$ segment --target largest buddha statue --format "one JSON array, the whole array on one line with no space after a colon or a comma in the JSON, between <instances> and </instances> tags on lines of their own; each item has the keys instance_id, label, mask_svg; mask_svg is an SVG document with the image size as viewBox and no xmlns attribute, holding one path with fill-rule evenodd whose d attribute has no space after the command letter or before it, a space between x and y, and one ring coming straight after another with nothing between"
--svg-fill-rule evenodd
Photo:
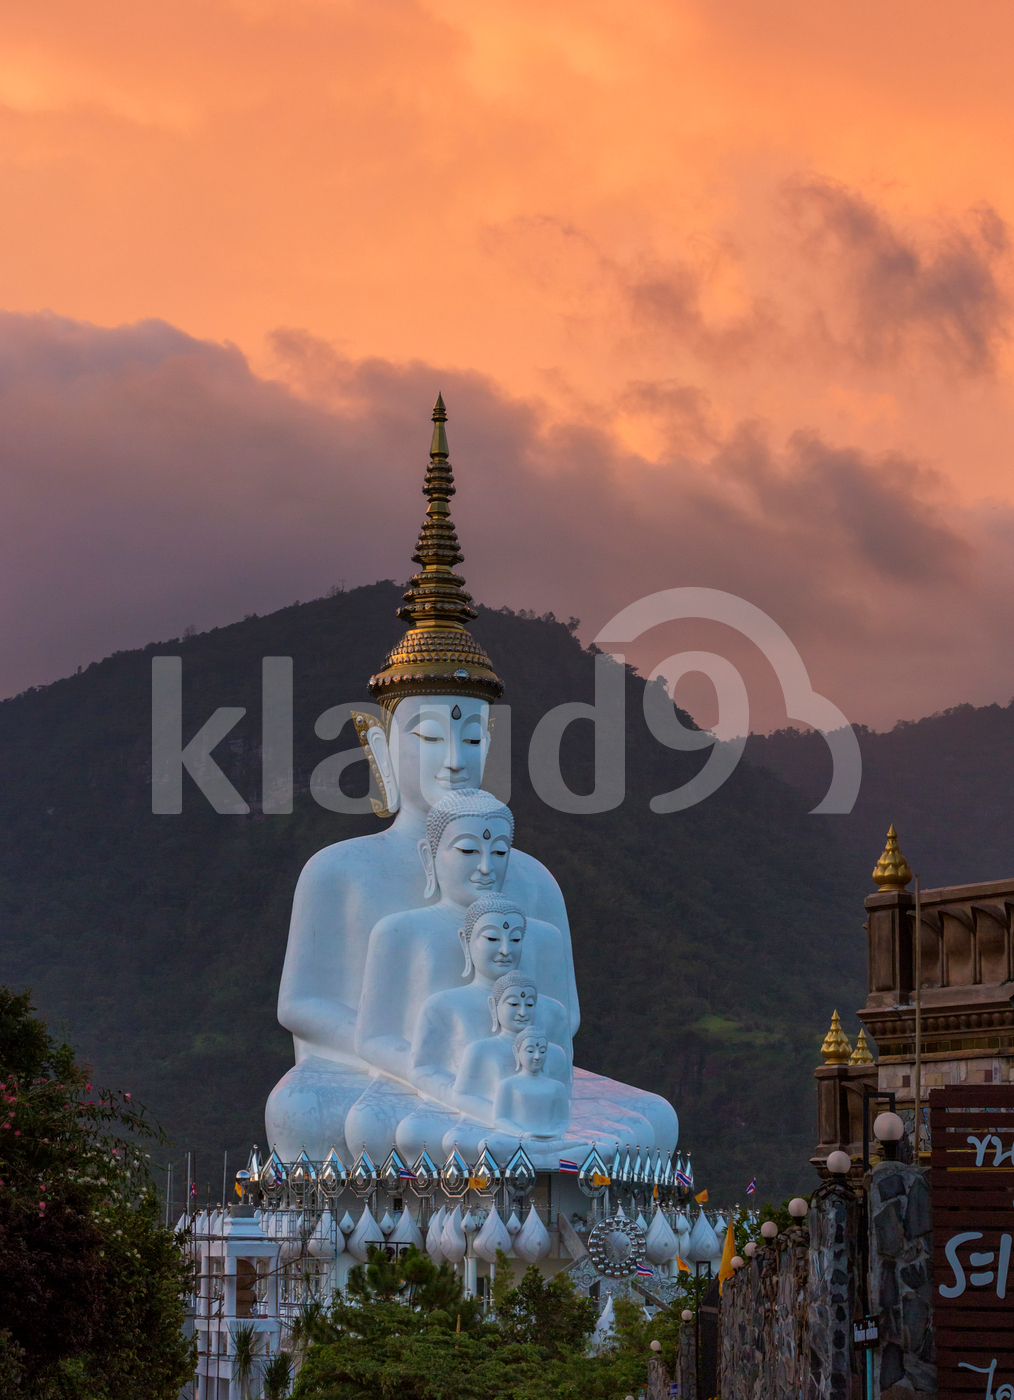
<instances>
[{"instance_id":1,"label":"largest buddha statue","mask_svg":"<svg viewBox=\"0 0 1014 1400\"><path fill-rule=\"evenodd\" d=\"M292 1162L302 1149L318 1161L333 1147L350 1162L364 1145L381 1160L396 1142L407 1152L425 1139L431 1152L445 1137L470 1144L482 1129L464 1115L459 1139L452 1102L412 1059L415 1028L425 1005L429 1019L440 1012L440 996L462 986L462 962L485 1003L491 978L514 966L516 979L531 982L531 1005L541 996L541 1029L506 1057L560 1116L561 1089L534 1079L529 1061L572 1064L571 1041L580 1021L567 909L557 881L539 861L514 847L511 814L479 789L492 731L490 707L504 692L488 656L466 627L477 614L454 566L463 560L448 504L455 491L449 459L443 400L438 397L424 494L429 505L413 559L418 565L398 614L410 627L368 685L380 713L354 716L379 794L373 804L378 816L395 819L379 832L327 845L307 862L297 883L278 1003L279 1022L293 1034L296 1063L275 1087L266 1107L267 1140L283 1159ZM569 1085L571 1138L610 1145L619 1141L672 1151L678 1135L676 1115L665 1099L576 1068ZM506 920L499 944L490 919L487 982L473 966L465 933L468 906L493 892L519 912ZM436 845L426 821L434 807L442 813ZM521 1079L516 1090L503 1090L502 1101L523 1102Z\"/></svg>"}]
</instances>

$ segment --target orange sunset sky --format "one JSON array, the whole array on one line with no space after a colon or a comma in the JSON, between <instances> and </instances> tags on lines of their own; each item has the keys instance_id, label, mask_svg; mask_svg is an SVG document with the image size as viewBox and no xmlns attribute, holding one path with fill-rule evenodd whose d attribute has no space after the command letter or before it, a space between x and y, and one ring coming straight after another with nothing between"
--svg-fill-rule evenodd
<instances>
[{"instance_id":1,"label":"orange sunset sky","mask_svg":"<svg viewBox=\"0 0 1014 1400\"><path fill-rule=\"evenodd\" d=\"M737 593L771 613L798 645L815 685L852 719L880 727L964 701L1008 703L1014 693L1012 435L1013 11L1007 0L834 5L812 0L505 2L130 0L0 6L0 694L50 680L109 652L321 594L340 577L350 585L409 574L430 405L439 387L448 403L465 576L479 601L579 615L585 641L618 609L653 590L697 583ZM762 665L721 628L686 623L636 657L646 668L679 646L722 650L755 678L757 725L785 722ZM690 679L679 696L709 723L710 692Z\"/></svg>"}]
</instances>

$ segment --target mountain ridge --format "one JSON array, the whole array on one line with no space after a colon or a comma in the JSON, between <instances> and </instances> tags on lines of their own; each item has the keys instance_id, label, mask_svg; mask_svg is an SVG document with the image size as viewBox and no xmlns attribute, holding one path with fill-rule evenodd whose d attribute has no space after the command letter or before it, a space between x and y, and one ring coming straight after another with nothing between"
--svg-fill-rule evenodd
<instances>
[{"instance_id":1,"label":"mountain ridge","mask_svg":"<svg viewBox=\"0 0 1014 1400\"><path fill-rule=\"evenodd\" d=\"M329 753L355 747L351 726L334 742L317 739L313 721L334 704L362 703L367 678L400 634L397 585L384 581L184 638L117 653L71 676L0 703L0 981L33 988L41 1013L66 1027L103 1081L119 1083L147 1103L176 1139L175 1159L195 1150L201 1189L219 1199L223 1149L234 1166L263 1135L262 1102L293 1056L273 1013L292 893L301 865L321 845L381 827L376 818L327 812L309 798L309 773ZM890 820L898 825L905 853L966 879L995 877L989 852L1003 853L1010 822L982 844L983 815L957 782L962 760L1001 805L1003 775L980 750L989 741L1009 769L1014 750L1014 708L901 731L899 739L859 732L868 774L852 817L808 817L825 778L826 745L815 735L751 736L743 762L718 794L684 813L654 816L648 798L687 780L707 756L666 750L649 736L640 717L643 680L627 667L627 797L620 809L586 818L551 812L533 793L527 771L528 742L539 717L555 704L594 698L594 658L561 621L481 608L473 630L507 683L513 733L512 798L520 846L542 860L562 884L570 913L583 1021L574 1052L585 1067L664 1094L676 1104L700 1182L719 1200L739 1199L754 1174L763 1199L812 1185L808 1160L814 1141L812 1070L833 1008L850 1026L865 996L864 896ZM153 817L150 808L151 657L171 652L184 658L184 733L191 734L221 704L247 710L214 756L254 809L246 816L219 816L187 779L182 817ZM259 813L260 658L282 654L294 657L296 802L291 817ZM593 787L591 726L575 722L564 736L560 765L575 792ZM919 799L921 774L936 752L936 798L961 803L968 829L953 830ZM365 763L347 770L348 793L365 793Z\"/></svg>"}]
</instances>

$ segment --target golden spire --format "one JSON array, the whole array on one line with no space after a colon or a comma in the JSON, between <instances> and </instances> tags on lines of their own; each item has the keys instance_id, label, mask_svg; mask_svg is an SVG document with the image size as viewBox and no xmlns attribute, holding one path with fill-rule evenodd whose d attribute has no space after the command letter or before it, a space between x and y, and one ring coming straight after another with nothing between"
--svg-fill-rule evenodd
<instances>
[{"instance_id":1,"label":"golden spire","mask_svg":"<svg viewBox=\"0 0 1014 1400\"><path fill-rule=\"evenodd\" d=\"M857 1040L856 1046L849 1059L848 1063L853 1064L872 1064L874 1062L867 1043L864 1029L860 1029Z\"/></svg>"},{"instance_id":2,"label":"golden spire","mask_svg":"<svg viewBox=\"0 0 1014 1400\"><path fill-rule=\"evenodd\" d=\"M445 427L447 415L442 396L438 395L432 416L433 426L429 463L422 491L429 501L413 560L423 568L411 578L399 616L412 626L388 656L383 668L369 680L369 690L389 714L405 696L414 694L470 696L492 702L503 694L503 685L494 673L489 658L465 627L477 614L462 576L451 571L463 558L448 504L455 491Z\"/></svg>"},{"instance_id":3,"label":"golden spire","mask_svg":"<svg viewBox=\"0 0 1014 1400\"><path fill-rule=\"evenodd\" d=\"M833 1014L829 1031L821 1047L821 1053L825 1063L831 1065L848 1064L851 1051L851 1046L841 1027L839 1015L836 1009Z\"/></svg>"},{"instance_id":4,"label":"golden spire","mask_svg":"<svg viewBox=\"0 0 1014 1400\"><path fill-rule=\"evenodd\" d=\"M911 870L905 858L899 849L896 830L892 823L887 836L886 846L871 876L881 892L904 890L913 877Z\"/></svg>"},{"instance_id":5,"label":"golden spire","mask_svg":"<svg viewBox=\"0 0 1014 1400\"><path fill-rule=\"evenodd\" d=\"M464 560L450 514L449 501L455 492L445 428L447 412L439 394L432 415L434 425L430 453L430 461L422 490L429 502L413 558L424 569L411 579L405 602L397 615L418 628L464 631L465 624L478 616L464 587L465 579L451 571L453 566Z\"/></svg>"}]
</instances>

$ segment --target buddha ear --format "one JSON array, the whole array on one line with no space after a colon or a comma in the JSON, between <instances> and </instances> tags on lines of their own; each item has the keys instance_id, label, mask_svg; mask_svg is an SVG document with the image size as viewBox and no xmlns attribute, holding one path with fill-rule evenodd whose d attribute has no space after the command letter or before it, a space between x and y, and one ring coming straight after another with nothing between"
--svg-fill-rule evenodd
<instances>
[{"instance_id":1,"label":"buddha ear","mask_svg":"<svg viewBox=\"0 0 1014 1400\"><path fill-rule=\"evenodd\" d=\"M352 710L352 716L360 743L365 751L370 765L371 773L381 797L370 797L376 816L383 817L393 815L400 808L400 794L393 766L388 738L383 728L378 725L374 716Z\"/></svg>"},{"instance_id":2,"label":"buddha ear","mask_svg":"<svg viewBox=\"0 0 1014 1400\"><path fill-rule=\"evenodd\" d=\"M418 849L426 877L426 884L424 894L425 899L431 899L439 890L433 854L427 839L423 838L416 844Z\"/></svg>"},{"instance_id":3,"label":"buddha ear","mask_svg":"<svg viewBox=\"0 0 1014 1400\"><path fill-rule=\"evenodd\" d=\"M465 961L465 966L462 975L462 980L466 979L472 974L473 966L470 950L470 943L464 929L458 929L458 936L461 944Z\"/></svg>"},{"instance_id":4,"label":"buddha ear","mask_svg":"<svg viewBox=\"0 0 1014 1400\"><path fill-rule=\"evenodd\" d=\"M490 1010L492 1021L492 1029L495 1034L500 1028L497 1013L497 1002L491 994L488 998L488 1005Z\"/></svg>"},{"instance_id":5,"label":"buddha ear","mask_svg":"<svg viewBox=\"0 0 1014 1400\"><path fill-rule=\"evenodd\" d=\"M494 719L492 713L487 715L486 726L482 738L481 758L480 783L482 782L485 776L485 770L491 744L494 724Z\"/></svg>"},{"instance_id":6,"label":"buddha ear","mask_svg":"<svg viewBox=\"0 0 1014 1400\"><path fill-rule=\"evenodd\" d=\"M370 729L367 734L370 750L374 755L379 774L379 781L387 809L391 814L396 813L400 806L400 793L394 769L388 736L381 727L377 726Z\"/></svg>"}]
</instances>

